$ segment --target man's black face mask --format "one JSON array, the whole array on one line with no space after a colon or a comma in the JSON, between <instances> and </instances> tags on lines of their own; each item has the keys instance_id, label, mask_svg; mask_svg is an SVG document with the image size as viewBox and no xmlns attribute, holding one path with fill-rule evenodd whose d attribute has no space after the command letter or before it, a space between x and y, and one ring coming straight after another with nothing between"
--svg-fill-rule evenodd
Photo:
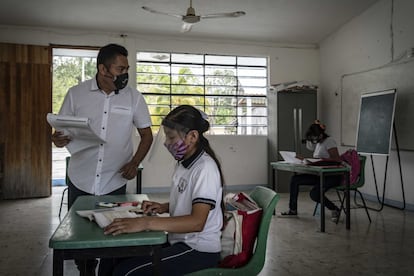
<instances>
[{"instance_id":1,"label":"man's black face mask","mask_svg":"<svg viewBox=\"0 0 414 276\"><path fill-rule=\"evenodd\" d=\"M116 76L115 77L113 81L115 86L117 90L120 90L126 87L129 79L129 77L128 73L126 73Z\"/></svg>"}]
</instances>

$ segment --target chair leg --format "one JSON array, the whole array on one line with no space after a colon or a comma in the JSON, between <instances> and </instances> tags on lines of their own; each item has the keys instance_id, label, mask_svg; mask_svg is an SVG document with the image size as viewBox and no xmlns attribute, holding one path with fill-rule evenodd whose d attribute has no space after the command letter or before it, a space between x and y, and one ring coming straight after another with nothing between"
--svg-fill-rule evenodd
<instances>
[{"instance_id":1,"label":"chair leg","mask_svg":"<svg viewBox=\"0 0 414 276\"><path fill-rule=\"evenodd\" d=\"M59 213L59 219L61 218L61 214L64 198L64 196L66 192L68 189L67 187L63 190L60 204Z\"/></svg>"},{"instance_id":2,"label":"chair leg","mask_svg":"<svg viewBox=\"0 0 414 276\"><path fill-rule=\"evenodd\" d=\"M363 203L363 207L364 207L370 223L371 223L371 219L369 214L368 209L366 205L365 201L360 191L358 189L355 191L357 191L361 198Z\"/></svg>"},{"instance_id":3,"label":"chair leg","mask_svg":"<svg viewBox=\"0 0 414 276\"><path fill-rule=\"evenodd\" d=\"M319 203L316 203L314 208L313 215L314 217L316 213L318 208Z\"/></svg>"},{"instance_id":4,"label":"chair leg","mask_svg":"<svg viewBox=\"0 0 414 276\"><path fill-rule=\"evenodd\" d=\"M346 214L346 209L344 207L344 203L346 195L344 191L344 195L342 198L339 191L337 189L336 191L337 195L341 204L339 209L339 213L338 217L336 221L336 224L338 224L342 211Z\"/></svg>"}]
</instances>

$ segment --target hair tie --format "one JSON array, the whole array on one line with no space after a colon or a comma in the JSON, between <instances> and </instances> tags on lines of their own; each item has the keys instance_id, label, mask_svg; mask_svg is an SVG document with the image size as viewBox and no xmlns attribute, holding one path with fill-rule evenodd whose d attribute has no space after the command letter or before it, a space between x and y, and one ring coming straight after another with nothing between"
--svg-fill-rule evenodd
<instances>
[{"instance_id":1,"label":"hair tie","mask_svg":"<svg viewBox=\"0 0 414 276\"><path fill-rule=\"evenodd\" d=\"M327 127L318 120L316 120L315 119L314 124L320 125L318 126L323 130L327 129L325 128Z\"/></svg>"}]
</instances>

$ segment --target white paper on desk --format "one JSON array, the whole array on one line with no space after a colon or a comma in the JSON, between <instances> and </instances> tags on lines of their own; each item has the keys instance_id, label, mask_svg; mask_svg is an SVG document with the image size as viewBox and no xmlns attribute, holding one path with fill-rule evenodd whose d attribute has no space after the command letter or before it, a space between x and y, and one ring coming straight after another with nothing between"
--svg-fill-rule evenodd
<instances>
[{"instance_id":1,"label":"white paper on desk","mask_svg":"<svg viewBox=\"0 0 414 276\"><path fill-rule=\"evenodd\" d=\"M72 116L56 115L57 114L47 113L47 119L48 123L56 130L63 131L64 135L68 135L72 139L66 147L71 154L81 151L90 147L96 146L101 143L105 143L105 140L100 137L91 127L88 118L84 118Z\"/></svg>"},{"instance_id":2,"label":"white paper on desk","mask_svg":"<svg viewBox=\"0 0 414 276\"><path fill-rule=\"evenodd\" d=\"M313 158L306 158L305 161L306 164L312 164L312 163L321 161L323 159Z\"/></svg>"},{"instance_id":3,"label":"white paper on desk","mask_svg":"<svg viewBox=\"0 0 414 276\"><path fill-rule=\"evenodd\" d=\"M296 157L296 152L288 151L279 151L280 154L284 160L285 161L288 163L301 164L303 163L301 159L297 158Z\"/></svg>"}]
</instances>

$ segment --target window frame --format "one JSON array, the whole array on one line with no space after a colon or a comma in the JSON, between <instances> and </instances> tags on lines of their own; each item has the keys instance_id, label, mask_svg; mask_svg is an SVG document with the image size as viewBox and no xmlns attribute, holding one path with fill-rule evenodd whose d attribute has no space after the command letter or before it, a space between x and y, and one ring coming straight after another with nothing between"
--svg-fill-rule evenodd
<instances>
[{"instance_id":1,"label":"window frame","mask_svg":"<svg viewBox=\"0 0 414 276\"><path fill-rule=\"evenodd\" d=\"M186 98L199 99L199 104L192 104L208 114L212 130L210 134L241 135L267 135L268 131L267 117L268 111L268 101L267 97L269 80L268 71L268 57L262 57L231 55L185 53L170 52L137 51L136 58L136 86L146 99L152 120L154 132L158 130L162 119L172 109L176 106L174 100L181 97L181 103ZM226 60L232 58L235 62L223 63L206 62L208 60L214 60L214 58ZM214 100L227 99L227 104L209 104L209 98ZM188 75L188 79L197 80L193 83L178 83L178 78L186 78ZM240 80L253 82L257 80L261 82L250 86L243 86ZM208 110L228 111L228 115L212 114ZM237 61L242 60L258 61L255 65L250 65L246 62L241 64ZM179 67L183 70L196 68L194 74L190 69L190 74L180 73ZM151 72L151 66L160 70L166 70L161 72ZM193 86L192 92L181 93L176 91L184 91ZM157 108L164 108L164 112L154 113ZM220 87L224 92L234 91L229 94L217 92ZM183 61L174 61L175 57L183 57ZM156 100L164 100L164 103L155 102L156 97L163 97ZM209 77L217 82L224 82L220 84L208 81ZM245 93L245 89L252 91L260 91L256 93ZM222 74L214 74L218 69L223 69ZM242 104L248 102L256 102L249 106ZM248 74L257 69L256 75ZM250 109L251 113L245 113L245 109ZM221 119L227 123L217 123ZM254 114L255 109L260 113ZM149 89L160 90L154 92ZM229 70L236 74L231 75ZM147 76L147 81L142 80ZM209 90L216 91L212 94ZM251 121L260 121L255 123Z\"/></svg>"}]
</instances>

